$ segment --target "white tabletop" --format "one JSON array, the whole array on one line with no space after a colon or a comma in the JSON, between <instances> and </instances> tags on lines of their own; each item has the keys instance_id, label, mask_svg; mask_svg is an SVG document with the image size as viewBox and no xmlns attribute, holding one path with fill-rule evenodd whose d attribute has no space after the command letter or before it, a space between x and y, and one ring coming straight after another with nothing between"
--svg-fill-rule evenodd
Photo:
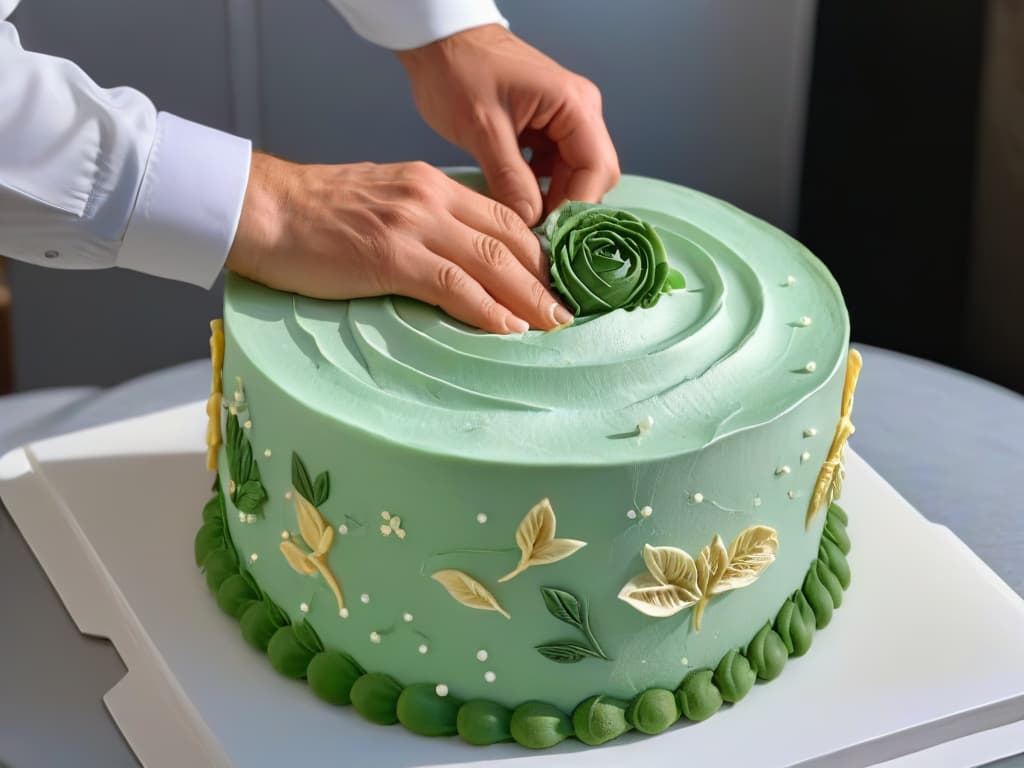
<instances>
[{"instance_id":1,"label":"white tabletop","mask_svg":"<svg viewBox=\"0 0 1024 768\"><path fill-rule=\"evenodd\" d=\"M1024 465L1024 397L958 371L860 344L865 360L853 416L859 430L852 441L859 453L928 518L948 526L1020 594L1024 595L1024 501L1015 481ZM0 517L0 614L5 617L0 628L0 766L68 765L113 768L138 764L102 706L101 696L125 673L122 663L107 642L80 636L5 510ZM209 362L197 361L139 378L110 390L77 389L44 391L0 398L0 454L27 441L189 402L203 397L208 389ZM1023 756L998 763L1003 768L1024 766Z\"/></svg>"}]
</instances>

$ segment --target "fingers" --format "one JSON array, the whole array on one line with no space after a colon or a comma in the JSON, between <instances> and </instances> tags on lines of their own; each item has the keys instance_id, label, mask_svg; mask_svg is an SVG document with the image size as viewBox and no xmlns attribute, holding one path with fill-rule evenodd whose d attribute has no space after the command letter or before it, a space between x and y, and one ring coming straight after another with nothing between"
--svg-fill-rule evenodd
<instances>
[{"instance_id":1,"label":"fingers","mask_svg":"<svg viewBox=\"0 0 1024 768\"><path fill-rule=\"evenodd\" d=\"M410 241L402 257L396 265L393 278L395 292L438 306L451 316L465 323L495 334L524 333L528 328L528 323L501 305L468 273L459 264L441 257L424 246Z\"/></svg>"},{"instance_id":2,"label":"fingers","mask_svg":"<svg viewBox=\"0 0 1024 768\"><path fill-rule=\"evenodd\" d=\"M546 283L549 279L549 261L540 246L540 242L518 214L501 203L490 199L458 183L450 207L453 216L472 229L489 235L507 246L514 256L533 276Z\"/></svg>"},{"instance_id":3,"label":"fingers","mask_svg":"<svg viewBox=\"0 0 1024 768\"><path fill-rule=\"evenodd\" d=\"M544 284L523 265L503 242L491 235L474 229L452 218L441 231L442 242L424 242L429 249L456 263L480 284L496 300L516 316L525 320L533 327L548 330L570 321L573 315L562 306Z\"/></svg>"},{"instance_id":4,"label":"fingers","mask_svg":"<svg viewBox=\"0 0 1024 768\"><path fill-rule=\"evenodd\" d=\"M477 138L470 148L486 179L492 196L516 212L530 226L537 224L542 212L542 198L538 182L521 152L517 134L508 114L497 108L488 113L482 120L477 132Z\"/></svg>"}]
</instances>

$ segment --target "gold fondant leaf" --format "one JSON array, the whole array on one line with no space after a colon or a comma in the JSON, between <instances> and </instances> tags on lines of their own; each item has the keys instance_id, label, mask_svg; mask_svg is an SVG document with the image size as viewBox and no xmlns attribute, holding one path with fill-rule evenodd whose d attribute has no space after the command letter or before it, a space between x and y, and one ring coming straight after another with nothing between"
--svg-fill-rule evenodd
<instances>
[{"instance_id":1,"label":"gold fondant leaf","mask_svg":"<svg viewBox=\"0 0 1024 768\"><path fill-rule=\"evenodd\" d=\"M643 551L643 559L650 573L659 583L677 585L691 594L694 600L701 594L697 585L697 570L693 559L686 551L673 547L654 547L646 544Z\"/></svg>"},{"instance_id":2,"label":"gold fondant leaf","mask_svg":"<svg viewBox=\"0 0 1024 768\"><path fill-rule=\"evenodd\" d=\"M729 564L729 556L720 535L716 534L711 543L702 548L696 561L697 577L698 585L703 595L708 596L712 594Z\"/></svg>"},{"instance_id":3,"label":"gold fondant leaf","mask_svg":"<svg viewBox=\"0 0 1024 768\"><path fill-rule=\"evenodd\" d=\"M652 574L640 574L625 585L617 596L639 611L649 616L660 618L671 616L695 603L697 596L675 584L660 583Z\"/></svg>"},{"instance_id":4,"label":"gold fondant leaf","mask_svg":"<svg viewBox=\"0 0 1024 768\"><path fill-rule=\"evenodd\" d=\"M327 565L325 556L320 556L311 559L314 565L330 588L335 596L339 611L345 608L342 591L340 585Z\"/></svg>"},{"instance_id":5,"label":"gold fondant leaf","mask_svg":"<svg viewBox=\"0 0 1024 768\"><path fill-rule=\"evenodd\" d=\"M296 513L301 535L307 546L311 549L315 550L319 544L326 526L318 510L304 497L298 492L294 493Z\"/></svg>"},{"instance_id":6,"label":"gold fondant leaf","mask_svg":"<svg viewBox=\"0 0 1024 768\"><path fill-rule=\"evenodd\" d=\"M208 448L207 457L207 469L212 471L217 469L218 449L222 441L220 408L221 404L223 358L224 352L224 343L223 322L220 318L210 321L211 334L210 339L211 369L212 367L211 393L207 403L208 426L206 439Z\"/></svg>"},{"instance_id":7,"label":"gold fondant leaf","mask_svg":"<svg viewBox=\"0 0 1024 768\"><path fill-rule=\"evenodd\" d=\"M502 608L494 597L481 583L462 571L451 569L434 572L431 577L440 583L456 601L465 606L477 609L495 611L510 619L510 614Z\"/></svg>"},{"instance_id":8,"label":"gold fondant leaf","mask_svg":"<svg viewBox=\"0 0 1024 768\"><path fill-rule=\"evenodd\" d=\"M717 594L747 586L757 579L761 572L773 562L778 550L778 539L774 529L764 526L757 525L748 528L740 533L732 542L728 551L728 565L711 593Z\"/></svg>"},{"instance_id":9,"label":"gold fondant leaf","mask_svg":"<svg viewBox=\"0 0 1024 768\"><path fill-rule=\"evenodd\" d=\"M821 507L826 506L839 497L842 488L843 470L843 450L847 440L854 433L855 428L850 419L855 391L862 365L862 357L856 349L850 349L845 377L840 417L828 454L819 472L807 510L805 523L808 527L811 521Z\"/></svg>"},{"instance_id":10,"label":"gold fondant leaf","mask_svg":"<svg viewBox=\"0 0 1024 768\"><path fill-rule=\"evenodd\" d=\"M325 526L322 532L318 543L312 553L312 557L319 557L326 554L333 542L334 534L334 529L329 526Z\"/></svg>"},{"instance_id":11,"label":"gold fondant leaf","mask_svg":"<svg viewBox=\"0 0 1024 768\"><path fill-rule=\"evenodd\" d=\"M509 573L498 579L499 583L507 582L531 566L549 564L568 557L584 546L587 542L571 539L555 539L556 517L549 500L545 497L531 509L518 526L516 533L516 542L521 552L521 557L515 569Z\"/></svg>"},{"instance_id":12,"label":"gold fondant leaf","mask_svg":"<svg viewBox=\"0 0 1024 768\"><path fill-rule=\"evenodd\" d=\"M293 570L303 575L310 575L318 569L316 567L305 554L292 540L280 542L280 550Z\"/></svg>"}]
</instances>

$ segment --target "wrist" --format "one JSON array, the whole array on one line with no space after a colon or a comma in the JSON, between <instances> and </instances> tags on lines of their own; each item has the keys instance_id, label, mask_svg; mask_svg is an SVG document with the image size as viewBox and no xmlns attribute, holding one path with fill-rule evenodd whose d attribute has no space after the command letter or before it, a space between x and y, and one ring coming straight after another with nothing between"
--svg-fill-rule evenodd
<instances>
[{"instance_id":1,"label":"wrist","mask_svg":"<svg viewBox=\"0 0 1024 768\"><path fill-rule=\"evenodd\" d=\"M288 162L260 152L254 152L238 225L227 259L226 266L233 271L256 280L266 271L266 264L271 255L279 250L284 240L287 217L285 212L288 195Z\"/></svg>"}]
</instances>

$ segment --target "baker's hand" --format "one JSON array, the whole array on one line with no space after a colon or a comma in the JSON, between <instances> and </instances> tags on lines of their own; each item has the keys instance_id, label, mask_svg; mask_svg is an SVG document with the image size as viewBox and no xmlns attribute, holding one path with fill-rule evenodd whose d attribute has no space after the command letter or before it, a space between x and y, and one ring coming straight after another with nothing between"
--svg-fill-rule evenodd
<instances>
[{"instance_id":1,"label":"baker's hand","mask_svg":"<svg viewBox=\"0 0 1024 768\"><path fill-rule=\"evenodd\" d=\"M488 25L468 30L419 48L397 53L410 77L416 104L425 121L442 137L472 153L485 175L492 195L519 213L528 224L535 225L543 214L567 199L596 202L620 179L618 158L602 117L600 92L589 80L570 72L499 25ZM538 176L551 176L551 185L543 201L538 181ZM520 147L528 147L533 151L529 165L524 159Z\"/></svg>"},{"instance_id":2,"label":"baker's hand","mask_svg":"<svg viewBox=\"0 0 1024 768\"><path fill-rule=\"evenodd\" d=\"M548 330L573 318L548 290L547 261L536 238L519 217L508 208L461 185L429 165L417 162L392 164L302 165L255 153L237 232L227 260L228 269L275 288L324 299L344 299L397 293L437 305L456 318L492 333L523 333L529 326Z\"/></svg>"}]
</instances>

